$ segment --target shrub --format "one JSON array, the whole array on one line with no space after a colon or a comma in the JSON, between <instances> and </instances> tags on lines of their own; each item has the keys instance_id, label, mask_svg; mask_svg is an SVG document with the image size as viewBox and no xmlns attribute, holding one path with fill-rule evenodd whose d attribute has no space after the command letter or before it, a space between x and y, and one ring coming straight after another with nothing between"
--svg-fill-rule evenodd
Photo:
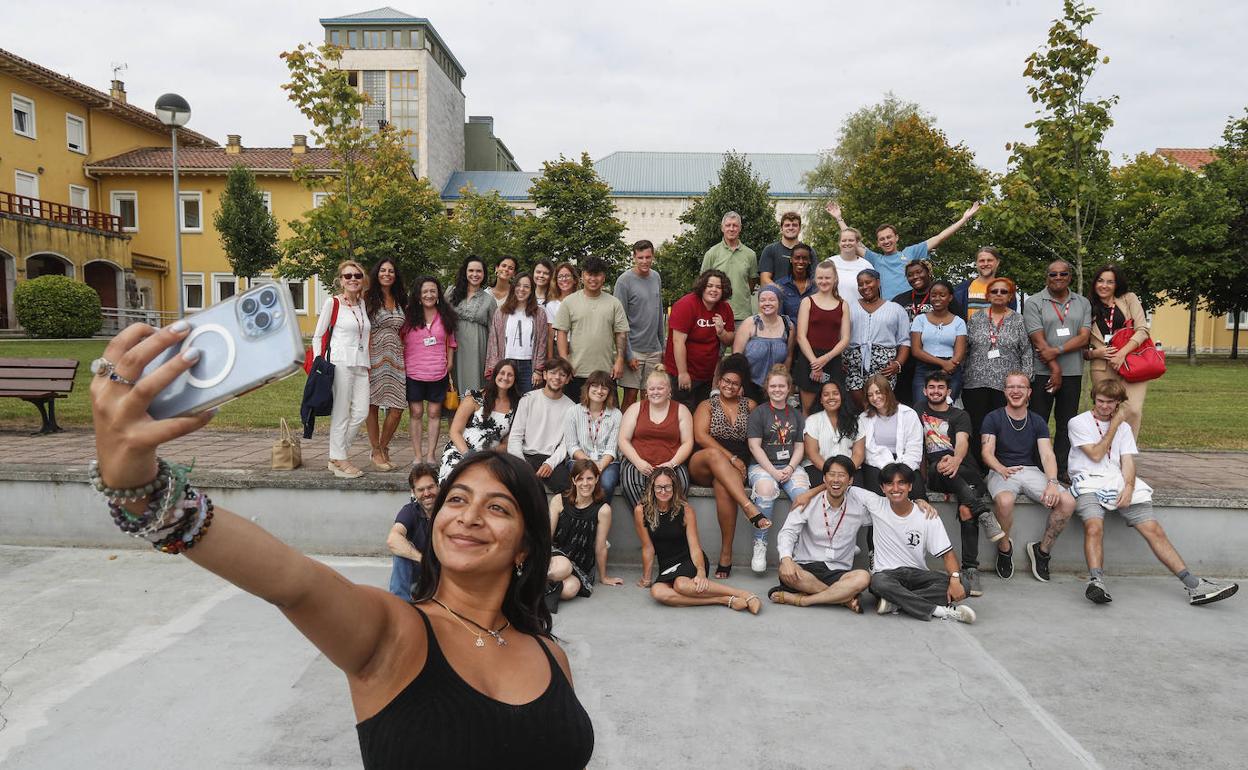
<instances>
[{"instance_id":1,"label":"shrub","mask_svg":"<svg viewBox=\"0 0 1248 770\"><path fill-rule=\"evenodd\" d=\"M92 287L67 277L50 275L37 278L17 284L14 291L14 303L18 323L32 336L52 338L78 338L93 336L102 326L101 304L99 295Z\"/></svg>"}]
</instances>

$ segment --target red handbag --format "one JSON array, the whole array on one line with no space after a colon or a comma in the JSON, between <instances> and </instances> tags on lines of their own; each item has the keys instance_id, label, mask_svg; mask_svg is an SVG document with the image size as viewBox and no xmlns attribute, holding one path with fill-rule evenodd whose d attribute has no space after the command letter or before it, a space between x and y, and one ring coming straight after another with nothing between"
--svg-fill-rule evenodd
<instances>
[{"instance_id":1,"label":"red handbag","mask_svg":"<svg viewBox=\"0 0 1248 770\"><path fill-rule=\"evenodd\" d=\"M1149 335L1144 339L1136 349L1128 353L1118 371L1125 381L1131 383L1146 382L1160 377L1166 372L1165 353L1157 348ZM1120 350L1128 344L1135 332L1132 322L1128 322L1127 326L1114 334L1109 344Z\"/></svg>"},{"instance_id":2,"label":"red handbag","mask_svg":"<svg viewBox=\"0 0 1248 770\"><path fill-rule=\"evenodd\" d=\"M329 326L322 336L322 355L327 355L329 350L329 344L332 333L335 326L339 308L339 300L334 296L333 305ZM308 346L305 350L305 358L303 364L303 368L306 375L310 375L315 358L312 347Z\"/></svg>"}]
</instances>

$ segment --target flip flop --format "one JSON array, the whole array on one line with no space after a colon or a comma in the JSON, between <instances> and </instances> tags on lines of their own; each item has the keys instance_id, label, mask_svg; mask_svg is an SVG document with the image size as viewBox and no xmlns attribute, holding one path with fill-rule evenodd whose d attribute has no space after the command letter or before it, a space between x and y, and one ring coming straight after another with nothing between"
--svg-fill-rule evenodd
<instances>
[{"instance_id":1,"label":"flip flop","mask_svg":"<svg viewBox=\"0 0 1248 770\"><path fill-rule=\"evenodd\" d=\"M777 587L769 590L768 595L769 599L774 603L778 604L802 607L807 606L800 601L804 595L785 590L781 590Z\"/></svg>"},{"instance_id":2,"label":"flip flop","mask_svg":"<svg viewBox=\"0 0 1248 770\"><path fill-rule=\"evenodd\" d=\"M715 579L726 579L731 576L732 564L725 565L723 564L717 564L715 572Z\"/></svg>"},{"instance_id":3,"label":"flip flop","mask_svg":"<svg viewBox=\"0 0 1248 770\"><path fill-rule=\"evenodd\" d=\"M769 529L772 522L769 518L760 512L760 513L748 519L751 524L753 525L756 530L762 530ZM766 527L760 526L761 519L767 521L768 526Z\"/></svg>"}]
</instances>

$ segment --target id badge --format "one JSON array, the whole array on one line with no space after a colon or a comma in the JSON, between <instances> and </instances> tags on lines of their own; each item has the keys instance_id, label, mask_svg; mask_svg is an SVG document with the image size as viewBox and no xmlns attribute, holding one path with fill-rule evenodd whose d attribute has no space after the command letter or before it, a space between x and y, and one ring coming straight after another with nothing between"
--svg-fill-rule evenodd
<instances>
[{"instance_id":1,"label":"id badge","mask_svg":"<svg viewBox=\"0 0 1248 770\"><path fill-rule=\"evenodd\" d=\"M990 349L987 353L988 360L1000 358L1001 354L1000 350L994 349Z\"/></svg>"},{"instance_id":2,"label":"id badge","mask_svg":"<svg viewBox=\"0 0 1248 770\"><path fill-rule=\"evenodd\" d=\"M1056 335L1059 337L1069 337L1071 333L1068 328L1058 328L1056 331Z\"/></svg>"},{"instance_id":3,"label":"id badge","mask_svg":"<svg viewBox=\"0 0 1248 770\"><path fill-rule=\"evenodd\" d=\"M427 347L436 345L437 341L435 337L424 337L423 340L423 345Z\"/></svg>"},{"instance_id":4,"label":"id badge","mask_svg":"<svg viewBox=\"0 0 1248 770\"><path fill-rule=\"evenodd\" d=\"M778 450L776 453L776 459L783 461L788 460L791 456L791 451L787 449L782 450Z\"/></svg>"}]
</instances>

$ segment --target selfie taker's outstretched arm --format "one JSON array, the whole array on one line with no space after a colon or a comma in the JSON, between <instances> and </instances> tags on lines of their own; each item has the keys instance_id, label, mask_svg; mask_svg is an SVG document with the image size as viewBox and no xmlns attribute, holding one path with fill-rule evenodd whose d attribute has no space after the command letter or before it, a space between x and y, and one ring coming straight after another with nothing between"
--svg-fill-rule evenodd
<instances>
[{"instance_id":1,"label":"selfie taker's outstretched arm","mask_svg":"<svg viewBox=\"0 0 1248 770\"><path fill-rule=\"evenodd\" d=\"M201 541L185 553L193 562L277 606L318 649L348 674L357 674L366 668L388 631L388 595L379 590L356 585L331 569L297 552L248 520L218 508ZM109 343L103 356L119 377L137 381L133 386L106 376L93 377L91 391L100 479L110 489L135 489L151 483L158 473L156 451L161 444L204 427L212 414L155 420L146 411L153 397L197 361L198 353L191 348L140 379L144 367L168 347L184 339L190 328L182 321L158 331L147 325L131 325ZM142 515L149 501L145 498L124 505L132 515ZM90 515L105 515L105 503Z\"/></svg>"}]
</instances>

